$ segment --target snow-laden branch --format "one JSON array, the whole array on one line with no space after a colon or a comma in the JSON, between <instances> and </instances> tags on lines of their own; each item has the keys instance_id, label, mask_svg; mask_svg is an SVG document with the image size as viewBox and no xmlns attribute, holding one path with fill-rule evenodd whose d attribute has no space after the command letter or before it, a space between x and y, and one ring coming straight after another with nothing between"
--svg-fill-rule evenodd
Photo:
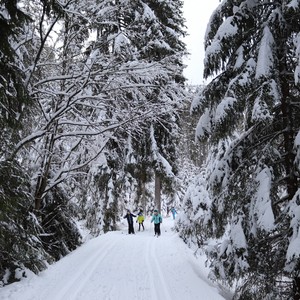
<instances>
[{"instance_id":1,"label":"snow-laden branch","mask_svg":"<svg viewBox=\"0 0 300 300\"><path fill-rule=\"evenodd\" d=\"M64 169L63 168L58 171L55 176L48 185L46 189L44 191L42 198L44 198L49 191L62 182L68 178L66 177L71 177L79 173L74 173L74 172L79 170L90 164L93 161L102 153L106 146L106 145L112 136L111 136L107 138L106 138L98 152L95 153L91 158L80 164L72 166L68 166L68 168Z\"/></svg>"}]
</instances>

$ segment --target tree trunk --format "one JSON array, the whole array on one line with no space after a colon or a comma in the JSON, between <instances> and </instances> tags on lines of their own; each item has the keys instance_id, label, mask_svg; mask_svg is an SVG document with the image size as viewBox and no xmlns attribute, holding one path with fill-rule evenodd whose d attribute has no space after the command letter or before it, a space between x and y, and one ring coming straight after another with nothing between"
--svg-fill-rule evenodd
<instances>
[{"instance_id":1,"label":"tree trunk","mask_svg":"<svg viewBox=\"0 0 300 300\"><path fill-rule=\"evenodd\" d=\"M290 93L291 88L289 82L289 78L285 75L288 73L287 60L286 62L287 52L286 54L287 49L285 44L283 44L280 50L280 54L279 56L281 63L279 68L280 70L281 92L282 96L281 101L281 110L284 127L283 139L285 164L286 178L286 187L289 201L291 201L298 190L298 182L299 178L295 172L295 168L294 163L295 159L294 146L294 142L296 134L294 128L297 128L294 123L296 118L295 113L296 113L291 104L291 100L293 97ZM300 300L300 277L293 277L293 300ZM297 270L299 273L299 266Z\"/></svg>"},{"instance_id":2,"label":"tree trunk","mask_svg":"<svg viewBox=\"0 0 300 300\"><path fill-rule=\"evenodd\" d=\"M50 136L46 137L44 150L45 154L43 159L41 163L40 172L40 173L37 179L37 182L35 190L35 208L36 210L40 210L42 201L45 195L44 194L46 188L52 161L54 148L55 140L55 135L57 131L57 122L55 122L53 128L53 132Z\"/></svg>"},{"instance_id":3,"label":"tree trunk","mask_svg":"<svg viewBox=\"0 0 300 300\"><path fill-rule=\"evenodd\" d=\"M146 210L146 194L145 189L146 191L145 184L145 183L144 180L141 184L142 201L142 206L144 213Z\"/></svg>"},{"instance_id":4,"label":"tree trunk","mask_svg":"<svg viewBox=\"0 0 300 300\"><path fill-rule=\"evenodd\" d=\"M160 176L156 171L155 174L155 203L157 210L158 208L159 213L161 213L161 181Z\"/></svg>"},{"instance_id":5,"label":"tree trunk","mask_svg":"<svg viewBox=\"0 0 300 300\"><path fill-rule=\"evenodd\" d=\"M293 300L300 300L300 279L299 277L295 277L293 280Z\"/></svg>"}]
</instances>

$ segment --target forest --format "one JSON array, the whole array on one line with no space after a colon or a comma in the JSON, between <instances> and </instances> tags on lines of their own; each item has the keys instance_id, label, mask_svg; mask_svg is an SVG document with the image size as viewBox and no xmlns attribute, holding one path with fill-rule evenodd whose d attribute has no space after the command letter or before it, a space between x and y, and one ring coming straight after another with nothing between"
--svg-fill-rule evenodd
<instances>
[{"instance_id":1,"label":"forest","mask_svg":"<svg viewBox=\"0 0 300 300\"><path fill-rule=\"evenodd\" d=\"M300 300L300 82L300 2L293 0L222 0L211 16L205 35L204 78L210 81L204 86L190 87L183 74L184 58L189 54L183 39L188 33L182 11L183 0L0 0L0 7L0 170L0 288L24 277L28 269L37 274L83 244L81 230L88 230L93 237L118 229L118 222L127 208L135 210L142 208L149 214L155 208L166 212L172 205L182 210L175 229L191 249L204 251L211 270L210 279L235 289L234 299Z\"/></svg>"}]
</instances>

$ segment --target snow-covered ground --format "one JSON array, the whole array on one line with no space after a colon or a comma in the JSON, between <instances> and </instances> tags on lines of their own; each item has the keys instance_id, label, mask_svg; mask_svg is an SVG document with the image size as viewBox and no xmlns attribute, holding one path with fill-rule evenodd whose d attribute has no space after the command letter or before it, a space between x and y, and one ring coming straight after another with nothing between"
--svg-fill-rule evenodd
<instances>
[{"instance_id":1,"label":"snow-covered ground","mask_svg":"<svg viewBox=\"0 0 300 300\"><path fill-rule=\"evenodd\" d=\"M208 270L204 267L204 258L196 259L192 252L172 230L174 222L171 218L164 218L162 226L162 235L158 238L154 236L153 226L150 222L150 217L145 220L145 231L138 232L136 227L136 235L127 235L127 223L125 220L120 231L107 233L89 241L38 275L30 274L28 278L0 289L0 300L7 300L120 300L208 300L231 299L223 294L207 279Z\"/></svg>"}]
</instances>

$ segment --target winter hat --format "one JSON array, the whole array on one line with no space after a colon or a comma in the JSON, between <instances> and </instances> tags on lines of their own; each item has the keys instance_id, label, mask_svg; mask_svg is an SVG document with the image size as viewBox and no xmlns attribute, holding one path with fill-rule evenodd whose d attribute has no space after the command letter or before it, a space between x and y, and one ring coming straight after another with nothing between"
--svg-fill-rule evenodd
<instances>
[{"instance_id":1,"label":"winter hat","mask_svg":"<svg viewBox=\"0 0 300 300\"><path fill-rule=\"evenodd\" d=\"M156 209L154 209L154 212L158 212L158 210Z\"/></svg>"}]
</instances>

